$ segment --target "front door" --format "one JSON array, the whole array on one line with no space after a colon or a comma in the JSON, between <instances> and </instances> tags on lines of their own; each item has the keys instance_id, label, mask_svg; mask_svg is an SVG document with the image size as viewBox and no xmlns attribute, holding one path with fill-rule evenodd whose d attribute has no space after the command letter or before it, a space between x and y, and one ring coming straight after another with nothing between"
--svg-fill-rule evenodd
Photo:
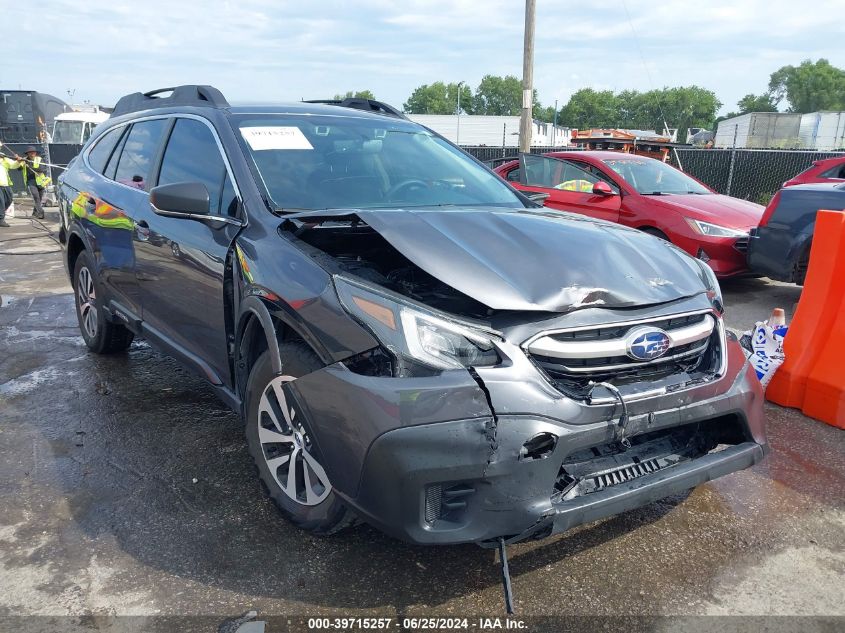
<instances>
[{"instance_id":1,"label":"front door","mask_svg":"<svg viewBox=\"0 0 845 633\"><path fill-rule=\"evenodd\" d=\"M520 189L524 191L545 193L549 196L544 203L545 207L571 212L579 213L607 221L618 222L621 203L620 196L617 188L611 187L614 195L593 194L593 185L603 179L567 160L540 155L524 154L520 156Z\"/></svg>"},{"instance_id":2,"label":"front door","mask_svg":"<svg viewBox=\"0 0 845 633\"><path fill-rule=\"evenodd\" d=\"M144 221L149 235L137 248L137 272L145 328L185 361L196 366L213 383L229 383L230 378L224 286L226 260L240 225L221 222L213 225L196 220L157 215L149 204ZM209 191L210 215L231 218L238 214L238 201L233 184L210 124L191 118L176 118L162 157L156 185L184 182L200 182Z\"/></svg>"}]
</instances>

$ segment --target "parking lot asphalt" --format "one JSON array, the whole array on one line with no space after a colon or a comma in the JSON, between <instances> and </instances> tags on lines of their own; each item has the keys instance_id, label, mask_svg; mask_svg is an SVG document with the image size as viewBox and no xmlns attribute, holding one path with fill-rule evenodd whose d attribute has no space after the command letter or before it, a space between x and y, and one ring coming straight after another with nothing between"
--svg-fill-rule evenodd
<instances>
[{"instance_id":1,"label":"parking lot asphalt","mask_svg":"<svg viewBox=\"0 0 845 633\"><path fill-rule=\"evenodd\" d=\"M316 538L294 528L278 516L253 474L240 423L203 382L140 340L126 354L108 357L89 354L78 333L71 291L55 241L29 220L11 219L12 228L0 230L0 252L36 252L0 256L0 616L210 615L222 620L254 609L261 615L502 615L502 592L496 554L474 546L418 547L396 541L365 525L329 538ZM772 404L765 407L772 452L763 463L678 496L544 540L508 548L517 608L519 615L788 615L845 616L845 432ZM724 282L728 326L742 331L780 305L791 314L801 289L759 278ZM48 209L47 228L57 228L55 209ZM807 624L803 630L830 630L830 623Z\"/></svg>"}]
</instances>

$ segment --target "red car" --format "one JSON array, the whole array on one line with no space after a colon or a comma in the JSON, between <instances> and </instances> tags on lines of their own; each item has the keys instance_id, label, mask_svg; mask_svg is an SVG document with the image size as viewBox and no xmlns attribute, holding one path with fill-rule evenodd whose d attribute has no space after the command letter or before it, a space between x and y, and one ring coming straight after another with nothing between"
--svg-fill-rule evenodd
<instances>
[{"instance_id":1,"label":"red car","mask_svg":"<svg viewBox=\"0 0 845 633\"><path fill-rule=\"evenodd\" d=\"M661 161L641 156L608 151L580 151L576 152L556 152L543 155L526 154L496 167L494 171L522 192L547 194L545 207L578 213L636 228L670 241L690 254L708 262L718 277L727 277L747 272L746 256L749 230L758 225L765 208L754 203L718 194L700 182Z\"/></svg>"},{"instance_id":2,"label":"red car","mask_svg":"<svg viewBox=\"0 0 845 633\"><path fill-rule=\"evenodd\" d=\"M783 183L783 187L791 186L801 184L823 183L834 182L841 182L845 181L845 156L814 161L811 167L803 171L791 179Z\"/></svg>"}]
</instances>

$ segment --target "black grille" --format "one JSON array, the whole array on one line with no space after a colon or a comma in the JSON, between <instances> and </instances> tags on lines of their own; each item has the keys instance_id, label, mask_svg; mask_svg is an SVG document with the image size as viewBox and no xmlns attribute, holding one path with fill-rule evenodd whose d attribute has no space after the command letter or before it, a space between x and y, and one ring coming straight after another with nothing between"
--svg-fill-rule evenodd
<instances>
[{"instance_id":1,"label":"black grille","mask_svg":"<svg viewBox=\"0 0 845 633\"><path fill-rule=\"evenodd\" d=\"M563 341L572 341L607 340L624 337L629 331L638 325L624 324L626 325L611 325L595 328L558 333L552 334L551 338ZM648 322L648 325L668 331L700 322L706 318L706 314L695 314L670 318Z\"/></svg>"},{"instance_id":2,"label":"black grille","mask_svg":"<svg viewBox=\"0 0 845 633\"><path fill-rule=\"evenodd\" d=\"M557 389L569 397L584 399L590 397L593 382L610 382L619 387L636 383L643 385L642 390L653 388L649 383L674 376L686 376L685 381L692 376L715 370L721 357L720 324L714 321L714 327L709 337L669 348L664 356L649 362L643 362L615 352L613 356L593 358L587 357L571 357L561 358L541 354L537 348L532 352L530 344L527 350L531 359ZM579 342L613 340L623 340L635 328L646 326L659 328L669 333L677 329L695 325L712 318L708 312L671 317L645 322L603 326L585 330L548 334L547 337L564 342Z\"/></svg>"},{"instance_id":3,"label":"black grille","mask_svg":"<svg viewBox=\"0 0 845 633\"><path fill-rule=\"evenodd\" d=\"M442 509L442 485L438 484L437 485L429 486L426 490L424 515L426 523L432 523L440 517Z\"/></svg>"},{"instance_id":4,"label":"black grille","mask_svg":"<svg viewBox=\"0 0 845 633\"><path fill-rule=\"evenodd\" d=\"M602 490L658 471L668 464L663 464L660 459L655 458L650 460L638 463L612 471L594 476L589 479L593 486L590 492Z\"/></svg>"},{"instance_id":5,"label":"black grille","mask_svg":"<svg viewBox=\"0 0 845 633\"><path fill-rule=\"evenodd\" d=\"M567 367L581 369L581 368L600 367L608 365L629 365L635 369L643 368L642 363L634 360L627 356L615 356L611 357L572 359L565 360ZM553 377L571 376L574 374L560 369L560 359L534 355L534 360ZM672 355L685 354L703 346L701 341L673 347L668 354Z\"/></svg>"},{"instance_id":6,"label":"black grille","mask_svg":"<svg viewBox=\"0 0 845 633\"><path fill-rule=\"evenodd\" d=\"M743 238L738 238L734 244L735 249L742 253L747 253L749 244L749 237Z\"/></svg>"},{"instance_id":7,"label":"black grille","mask_svg":"<svg viewBox=\"0 0 845 633\"><path fill-rule=\"evenodd\" d=\"M476 491L471 485L460 483L451 485L437 484L426 487L424 516L427 523L432 524L441 519L452 521L457 520L462 512L467 508L467 499Z\"/></svg>"}]
</instances>

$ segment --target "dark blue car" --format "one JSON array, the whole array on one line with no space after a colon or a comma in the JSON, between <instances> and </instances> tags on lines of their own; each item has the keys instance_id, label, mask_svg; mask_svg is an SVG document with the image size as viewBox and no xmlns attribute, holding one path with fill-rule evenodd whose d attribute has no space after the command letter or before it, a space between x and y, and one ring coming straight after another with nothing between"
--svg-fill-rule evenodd
<instances>
[{"instance_id":1,"label":"dark blue car","mask_svg":"<svg viewBox=\"0 0 845 633\"><path fill-rule=\"evenodd\" d=\"M539 538L655 501L761 461L766 447L761 385L736 340L725 328L720 287L708 264L643 231L538 206L463 151L385 104L369 100L233 107L211 86L183 86L122 98L60 180L62 233L82 338L93 353L119 353L139 336L202 376L245 421L246 443L268 493L285 517L304 530L329 535L361 519L411 542L498 544Z\"/></svg>"},{"instance_id":2,"label":"dark blue car","mask_svg":"<svg viewBox=\"0 0 845 633\"><path fill-rule=\"evenodd\" d=\"M817 211L821 209L845 209L845 183L831 184L826 183L793 186L782 189L774 196L766 209L759 226L751 231L748 256L749 267L752 271L776 280L790 282L803 285L807 270Z\"/></svg>"}]
</instances>

